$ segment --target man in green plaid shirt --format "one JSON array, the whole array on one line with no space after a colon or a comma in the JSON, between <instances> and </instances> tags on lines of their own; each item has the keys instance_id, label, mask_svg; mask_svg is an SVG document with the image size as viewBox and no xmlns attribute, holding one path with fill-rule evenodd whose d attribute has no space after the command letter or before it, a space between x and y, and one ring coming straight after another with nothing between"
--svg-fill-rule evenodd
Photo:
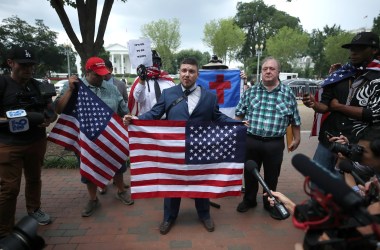
<instances>
[{"instance_id":1,"label":"man in green plaid shirt","mask_svg":"<svg viewBox=\"0 0 380 250\"><path fill-rule=\"evenodd\" d=\"M262 81L245 91L240 100L235 112L236 118L248 122L247 137L246 160L252 160L256 162L260 169L262 164L264 168L264 179L269 188L275 192L277 185L283 159L283 152L285 147L284 138L289 124L293 135L287 149L291 151L296 149L300 142L300 128L301 122L296 99L293 93L289 87L281 83L279 79L280 65L278 61L273 57L269 57L263 60L262 69ZM256 200L258 189L258 182L249 171L244 171L245 188L245 192L243 200L237 207L237 212L245 212L258 205ZM268 211L273 218L280 219L277 211L270 206L267 197L263 197L264 208Z\"/></svg>"}]
</instances>

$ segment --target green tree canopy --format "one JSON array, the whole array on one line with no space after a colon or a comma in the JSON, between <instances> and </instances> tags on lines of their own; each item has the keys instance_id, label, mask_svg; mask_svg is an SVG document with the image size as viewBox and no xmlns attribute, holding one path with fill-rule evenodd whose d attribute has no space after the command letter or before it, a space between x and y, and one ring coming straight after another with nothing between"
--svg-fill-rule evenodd
<instances>
[{"instance_id":1,"label":"green tree canopy","mask_svg":"<svg viewBox=\"0 0 380 250\"><path fill-rule=\"evenodd\" d=\"M178 69L180 65L180 64L183 60L183 59L191 57L196 59L198 61L199 67L200 68L204 65L208 63L211 57L209 53L207 52L202 52L198 50L188 49L184 50L182 50L178 52L175 56L176 60L176 68Z\"/></svg>"},{"instance_id":2,"label":"green tree canopy","mask_svg":"<svg viewBox=\"0 0 380 250\"><path fill-rule=\"evenodd\" d=\"M287 72L291 70L291 63L296 59L301 57L305 55L308 48L309 37L307 33L302 32L299 30L290 28L285 26L279 30L278 34L271 37L267 40L267 54L271 55L279 60L282 66L282 71Z\"/></svg>"},{"instance_id":3,"label":"green tree canopy","mask_svg":"<svg viewBox=\"0 0 380 250\"><path fill-rule=\"evenodd\" d=\"M175 18L171 20L165 20L161 19L157 21L146 24L142 26L141 30L143 37L147 37L151 39L153 48L157 50L160 55L162 59L164 69L171 73L175 73L176 69L173 65L173 56L176 51L179 47L181 42L180 29L180 24L178 19Z\"/></svg>"},{"instance_id":4,"label":"green tree canopy","mask_svg":"<svg viewBox=\"0 0 380 250\"><path fill-rule=\"evenodd\" d=\"M333 65L331 64L339 63L344 64L348 62L349 53L348 49L341 48L341 45L348 43L350 43L353 37L353 33L344 32L342 32L339 34L327 37L325 43L325 52L326 58L328 65Z\"/></svg>"},{"instance_id":5,"label":"green tree canopy","mask_svg":"<svg viewBox=\"0 0 380 250\"><path fill-rule=\"evenodd\" d=\"M302 29L299 19L288 14L282 11L277 10L274 6L267 6L263 0L255 0L253 1L244 3L242 2L238 2L237 7L237 13L235 17L235 20L238 26L244 30L246 34L246 39L242 49L238 56L238 57L244 64L247 69L247 72L253 72L256 67L255 52L255 44L263 44L266 48L266 40L278 32L282 27L286 26L293 29Z\"/></svg>"},{"instance_id":6,"label":"green tree canopy","mask_svg":"<svg viewBox=\"0 0 380 250\"><path fill-rule=\"evenodd\" d=\"M26 21L22 20L16 16L13 16L2 20L2 24L0 26L0 34L1 54L6 55L8 50L14 46L24 46L31 47L36 53L39 60L39 64L36 70L36 75L41 76L48 74L51 70L65 72L63 65L67 64L65 53L65 49L61 46L57 45L56 41L57 39L57 32L51 31L42 21L37 19L34 26L27 23ZM75 62L75 55L72 53L70 57L72 62ZM5 58L2 58L3 66L7 66L4 62Z\"/></svg>"},{"instance_id":7,"label":"green tree canopy","mask_svg":"<svg viewBox=\"0 0 380 250\"><path fill-rule=\"evenodd\" d=\"M206 45L212 49L213 53L217 55L226 62L230 62L236 58L236 54L240 51L245 40L245 36L244 31L239 28L234 22L235 21L231 18L227 19L221 19L218 21L213 20L205 25L204 32L204 36L203 40Z\"/></svg>"},{"instance_id":8,"label":"green tree canopy","mask_svg":"<svg viewBox=\"0 0 380 250\"><path fill-rule=\"evenodd\" d=\"M372 32L376 33L379 37L380 35L380 12L379 14L375 19L374 17L373 23Z\"/></svg>"}]
</instances>

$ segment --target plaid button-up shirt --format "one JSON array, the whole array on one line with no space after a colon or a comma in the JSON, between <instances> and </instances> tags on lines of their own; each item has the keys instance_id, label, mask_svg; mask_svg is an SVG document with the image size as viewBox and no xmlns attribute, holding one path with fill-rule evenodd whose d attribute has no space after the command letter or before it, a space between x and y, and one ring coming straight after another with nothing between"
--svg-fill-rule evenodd
<instances>
[{"instance_id":1,"label":"plaid button-up shirt","mask_svg":"<svg viewBox=\"0 0 380 250\"><path fill-rule=\"evenodd\" d=\"M291 124L298 126L301 124L301 120L297 106L296 98L289 87L281 83L276 88L269 92L261 83L253 86L243 93L235 112L236 116L244 116L244 120L249 121L249 127L246 133L264 137L279 137L285 135L287 126Z\"/></svg>"}]
</instances>

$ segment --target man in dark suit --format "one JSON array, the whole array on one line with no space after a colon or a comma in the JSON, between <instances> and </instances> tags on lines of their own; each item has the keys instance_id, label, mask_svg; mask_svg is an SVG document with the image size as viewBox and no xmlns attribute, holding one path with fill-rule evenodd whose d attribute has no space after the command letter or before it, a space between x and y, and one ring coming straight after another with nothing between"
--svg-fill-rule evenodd
<instances>
[{"instance_id":1,"label":"man in dark suit","mask_svg":"<svg viewBox=\"0 0 380 250\"><path fill-rule=\"evenodd\" d=\"M165 113L168 120L181 120L204 121L227 122L235 122L237 121L220 112L218 107L216 95L197 85L196 82L199 74L198 69L198 64L196 59L188 58L183 60L180 66L180 77L181 83L173 87L163 90L161 97L151 110L138 117L133 117L127 114L124 118L124 124L129 125L131 118L136 118L146 120L155 120L160 119ZM181 201L181 198L164 198L164 219L159 228L161 234L168 234L178 215ZM210 215L210 200L207 198L195 198L195 206L199 217L206 229L210 232L214 231L214 223Z\"/></svg>"}]
</instances>

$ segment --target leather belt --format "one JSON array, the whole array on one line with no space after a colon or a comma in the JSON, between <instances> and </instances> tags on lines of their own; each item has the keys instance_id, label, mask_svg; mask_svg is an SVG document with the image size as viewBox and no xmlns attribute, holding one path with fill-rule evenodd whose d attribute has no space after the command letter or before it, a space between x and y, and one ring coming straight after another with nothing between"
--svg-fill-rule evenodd
<instances>
[{"instance_id":1,"label":"leather belt","mask_svg":"<svg viewBox=\"0 0 380 250\"><path fill-rule=\"evenodd\" d=\"M264 137L256 135L250 134L247 135L257 140L264 141L264 142L269 141L279 140L283 140L284 137L283 136L279 137Z\"/></svg>"}]
</instances>

